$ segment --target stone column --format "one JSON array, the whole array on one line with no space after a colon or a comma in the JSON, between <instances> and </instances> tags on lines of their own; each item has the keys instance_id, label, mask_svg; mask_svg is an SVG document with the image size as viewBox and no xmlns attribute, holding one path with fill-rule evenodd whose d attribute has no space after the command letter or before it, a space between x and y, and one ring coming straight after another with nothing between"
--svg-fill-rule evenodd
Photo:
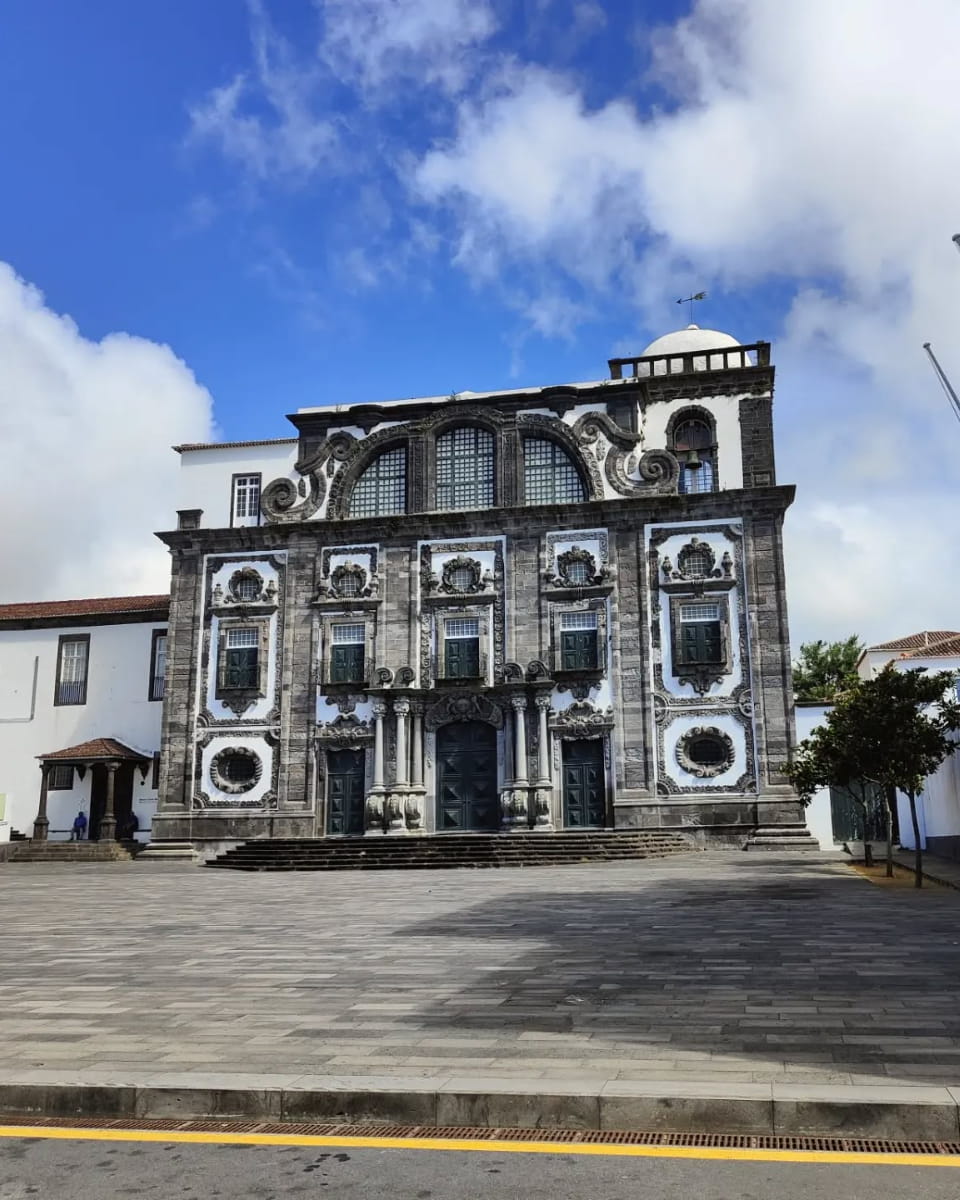
<instances>
[{"instance_id":1,"label":"stone column","mask_svg":"<svg viewBox=\"0 0 960 1200\"><path fill-rule=\"evenodd\" d=\"M115 786L116 774L120 766L120 762L109 762L105 764L107 773L107 783L104 815L100 824L99 841L116 841L115 796Z\"/></svg>"},{"instance_id":2,"label":"stone column","mask_svg":"<svg viewBox=\"0 0 960 1200\"><path fill-rule=\"evenodd\" d=\"M425 792L423 777L423 722L424 704L420 701L414 700L409 703L412 719L411 747L412 755L410 791L406 803L407 826L410 832L423 833L423 814L422 803Z\"/></svg>"},{"instance_id":3,"label":"stone column","mask_svg":"<svg viewBox=\"0 0 960 1200\"><path fill-rule=\"evenodd\" d=\"M387 709L386 702L375 700L372 705L374 720L374 748L373 785L367 797L365 831L367 835L383 833L384 761L384 719Z\"/></svg>"},{"instance_id":4,"label":"stone column","mask_svg":"<svg viewBox=\"0 0 960 1200\"><path fill-rule=\"evenodd\" d=\"M406 832L405 805L409 783L407 748L407 725L410 707L408 698L402 697L393 701L393 709L396 720L395 764L393 785L387 797L388 834L401 834Z\"/></svg>"},{"instance_id":5,"label":"stone column","mask_svg":"<svg viewBox=\"0 0 960 1200\"><path fill-rule=\"evenodd\" d=\"M47 801L49 778L54 768L54 764L49 762L41 762L40 767L42 772L38 811L34 822L33 835L33 840L46 841L48 837L49 821L47 815Z\"/></svg>"},{"instance_id":6,"label":"stone column","mask_svg":"<svg viewBox=\"0 0 960 1200\"><path fill-rule=\"evenodd\" d=\"M528 829L528 793L526 728L525 724L527 703L526 696L520 692L510 696L510 701L514 714L514 767L512 784L507 793L507 798L502 816L502 827L506 830L519 832Z\"/></svg>"},{"instance_id":7,"label":"stone column","mask_svg":"<svg viewBox=\"0 0 960 1200\"><path fill-rule=\"evenodd\" d=\"M550 772L550 738L548 726L548 716L551 706L551 695L547 693L539 693L536 697L536 704L538 712L538 773L535 792L535 829L549 831L553 829L551 817L551 804L553 796L553 790Z\"/></svg>"}]
</instances>

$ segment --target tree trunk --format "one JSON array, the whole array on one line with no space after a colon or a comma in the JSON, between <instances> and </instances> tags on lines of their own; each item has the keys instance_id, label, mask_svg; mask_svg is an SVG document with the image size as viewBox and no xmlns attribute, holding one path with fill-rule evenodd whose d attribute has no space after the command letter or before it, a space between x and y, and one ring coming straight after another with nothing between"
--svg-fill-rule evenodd
<instances>
[{"instance_id":1,"label":"tree trunk","mask_svg":"<svg viewBox=\"0 0 960 1200\"><path fill-rule=\"evenodd\" d=\"M912 825L915 842L915 888L923 888L921 839L916 804L916 796L913 790L907 792L910 808Z\"/></svg>"},{"instance_id":2,"label":"tree trunk","mask_svg":"<svg viewBox=\"0 0 960 1200\"><path fill-rule=\"evenodd\" d=\"M874 864L873 859L872 845L868 838L868 808L866 802L860 801L862 825L862 834L864 850L864 866L867 868L872 868Z\"/></svg>"},{"instance_id":3,"label":"tree trunk","mask_svg":"<svg viewBox=\"0 0 960 1200\"><path fill-rule=\"evenodd\" d=\"M889 790L885 788L884 793L885 823L886 849L886 877L892 878L894 874L893 851L893 824Z\"/></svg>"}]
</instances>

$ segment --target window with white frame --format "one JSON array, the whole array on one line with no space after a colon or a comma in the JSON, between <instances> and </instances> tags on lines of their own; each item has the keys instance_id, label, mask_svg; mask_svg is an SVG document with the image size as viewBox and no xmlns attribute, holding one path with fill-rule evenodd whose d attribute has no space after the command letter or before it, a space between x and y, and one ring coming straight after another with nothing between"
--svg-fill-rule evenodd
<instances>
[{"instance_id":1,"label":"window with white frame","mask_svg":"<svg viewBox=\"0 0 960 1200\"><path fill-rule=\"evenodd\" d=\"M443 636L443 677L450 679L475 679L481 676L480 635L480 619L460 618L449 618L444 621Z\"/></svg>"},{"instance_id":2,"label":"window with white frame","mask_svg":"<svg viewBox=\"0 0 960 1200\"><path fill-rule=\"evenodd\" d=\"M163 630L155 630L152 640L148 697L152 701L162 700L164 696L167 644L167 632Z\"/></svg>"},{"instance_id":3,"label":"window with white frame","mask_svg":"<svg viewBox=\"0 0 960 1200\"><path fill-rule=\"evenodd\" d=\"M365 678L365 652L366 626L362 623L333 623L331 629L330 681L336 683L354 683L363 682Z\"/></svg>"},{"instance_id":4,"label":"window with white frame","mask_svg":"<svg viewBox=\"0 0 960 1200\"><path fill-rule=\"evenodd\" d=\"M260 632L257 627L232 627L224 630L223 644L221 652L221 672L220 687L227 689L250 689L259 687L259 672Z\"/></svg>"},{"instance_id":5,"label":"window with white frame","mask_svg":"<svg viewBox=\"0 0 960 1200\"><path fill-rule=\"evenodd\" d=\"M232 526L245 526L258 525L260 521L260 508L261 474L237 474L233 478L231 520Z\"/></svg>"},{"instance_id":6,"label":"window with white frame","mask_svg":"<svg viewBox=\"0 0 960 1200\"><path fill-rule=\"evenodd\" d=\"M595 670L599 667L598 638L598 620L596 611L586 612L566 612L561 614L560 629L560 669L564 671Z\"/></svg>"},{"instance_id":7,"label":"window with white frame","mask_svg":"<svg viewBox=\"0 0 960 1200\"><path fill-rule=\"evenodd\" d=\"M494 503L494 436L490 431L474 426L461 426L440 435L436 442L436 508L440 511L470 510L491 507Z\"/></svg>"},{"instance_id":8,"label":"window with white frame","mask_svg":"<svg viewBox=\"0 0 960 1200\"><path fill-rule=\"evenodd\" d=\"M679 604L680 635L678 640L679 654L679 665L689 665L719 663L724 662L721 603L717 602L692 602Z\"/></svg>"},{"instance_id":9,"label":"window with white frame","mask_svg":"<svg viewBox=\"0 0 960 1200\"><path fill-rule=\"evenodd\" d=\"M89 635L74 636L62 636L59 642L56 683L54 704L60 706L85 704L87 696L89 647L90 640Z\"/></svg>"}]
</instances>

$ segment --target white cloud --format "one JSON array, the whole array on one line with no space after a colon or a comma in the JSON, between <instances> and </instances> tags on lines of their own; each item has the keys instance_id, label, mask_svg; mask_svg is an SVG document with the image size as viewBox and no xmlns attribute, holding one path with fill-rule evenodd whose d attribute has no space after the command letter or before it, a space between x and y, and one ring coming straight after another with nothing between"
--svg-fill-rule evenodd
<instances>
[{"instance_id":1,"label":"white cloud","mask_svg":"<svg viewBox=\"0 0 960 1200\"><path fill-rule=\"evenodd\" d=\"M320 74L317 63L301 56L272 26L261 0L249 0L254 72L237 74L229 83L215 88L190 111L192 140L215 142L225 157L239 163L251 177L261 181L283 178L297 183L331 162L339 140L334 122L319 111Z\"/></svg>"},{"instance_id":2,"label":"white cloud","mask_svg":"<svg viewBox=\"0 0 960 1200\"><path fill-rule=\"evenodd\" d=\"M84 338L71 319L47 308L40 292L20 279L8 265L0 263L0 360L3 364L3 394L0 406L0 506L6 515L0 534L0 598L3 602L160 592L169 588L169 558L153 532L174 527L178 457L170 448L175 442L208 440L211 435L211 397L169 347L123 333L112 333L97 342Z\"/></svg>"},{"instance_id":3,"label":"white cloud","mask_svg":"<svg viewBox=\"0 0 960 1200\"><path fill-rule=\"evenodd\" d=\"M960 226L960 166L956 153L955 48L960 41L960 9L954 0L926 0L913 10L896 0L698 0L692 14L656 40L655 74L674 86L676 106L643 116L624 99L590 109L575 81L541 67L510 65L485 95L461 101L457 137L424 155L411 180L418 196L448 208L458 225L457 261L491 279L524 263L545 290L607 302L614 293L633 303L659 333L680 279L710 280L733 292L770 284L794 288L791 308L777 345L780 478L798 482L789 582L794 631L805 638L850 627L886 636L945 621L959 589L960 571L928 535L958 503L938 482L950 476L952 458L937 455L958 434L920 347L929 339L959 375L955 317L960 308L960 263L948 239ZM532 302L528 319L543 328L545 307ZM931 553L922 587L916 583L923 549ZM747 331L747 338L778 335L774 328Z\"/></svg>"},{"instance_id":4,"label":"white cloud","mask_svg":"<svg viewBox=\"0 0 960 1200\"><path fill-rule=\"evenodd\" d=\"M398 77L412 77L420 84L438 85L450 92L458 91L476 69L475 48L493 34L496 24L493 12L486 0L324 0L318 6L324 15L326 30L320 53L336 74L359 81L366 90L375 90Z\"/></svg>"}]
</instances>

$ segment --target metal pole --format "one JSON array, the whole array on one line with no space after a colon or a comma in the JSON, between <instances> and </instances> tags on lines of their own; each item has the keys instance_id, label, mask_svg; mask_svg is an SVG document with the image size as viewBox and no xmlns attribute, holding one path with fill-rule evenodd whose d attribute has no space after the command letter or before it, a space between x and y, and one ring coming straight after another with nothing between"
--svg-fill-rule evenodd
<instances>
[{"instance_id":1,"label":"metal pole","mask_svg":"<svg viewBox=\"0 0 960 1200\"><path fill-rule=\"evenodd\" d=\"M956 417L960 422L960 399L938 361L931 348L930 342L922 344L924 349L930 359L938 379L946 394Z\"/></svg>"}]
</instances>

